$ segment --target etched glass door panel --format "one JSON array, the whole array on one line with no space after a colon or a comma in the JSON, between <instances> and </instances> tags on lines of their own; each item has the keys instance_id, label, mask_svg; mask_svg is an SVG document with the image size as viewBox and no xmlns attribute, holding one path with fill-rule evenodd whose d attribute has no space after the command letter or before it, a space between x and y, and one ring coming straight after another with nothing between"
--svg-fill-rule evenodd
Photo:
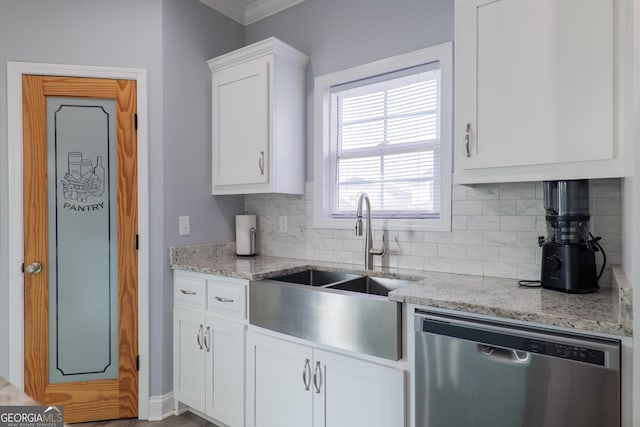
<instances>
[{"instance_id":1,"label":"etched glass door panel","mask_svg":"<svg viewBox=\"0 0 640 427\"><path fill-rule=\"evenodd\" d=\"M49 318L49 383L56 383L118 378L118 312L117 241L115 100L56 97L47 97L48 181Z\"/></svg>"}]
</instances>

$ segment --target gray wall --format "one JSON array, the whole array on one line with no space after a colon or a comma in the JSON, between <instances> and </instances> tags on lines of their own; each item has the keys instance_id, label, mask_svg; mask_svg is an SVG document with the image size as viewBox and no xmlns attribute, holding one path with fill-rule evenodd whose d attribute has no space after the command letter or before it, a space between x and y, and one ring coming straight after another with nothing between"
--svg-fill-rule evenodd
<instances>
[{"instance_id":1,"label":"gray wall","mask_svg":"<svg viewBox=\"0 0 640 427\"><path fill-rule=\"evenodd\" d=\"M8 286L21 287L21 283L8 284L7 199L7 136L6 61L17 61L144 68L148 71L149 138L150 168L150 251L151 395L159 395L171 391L171 327L170 273L167 268L167 248L170 244L232 240L232 214L241 211L241 201L235 198L214 199L208 189L211 173L208 159L210 135L208 96L209 80L205 59L241 46L244 38L244 28L194 0L120 0L98 1L76 0L0 0L0 157L0 375L8 376ZM177 213L192 215L194 235L181 240L177 236Z\"/></svg>"},{"instance_id":2,"label":"gray wall","mask_svg":"<svg viewBox=\"0 0 640 427\"><path fill-rule=\"evenodd\" d=\"M155 364L162 363L163 381L162 394L172 390L172 316L173 296L172 275L168 268L167 247L187 244L231 241L235 240L235 227L234 216L243 212L243 196L211 197L211 75L206 60L243 46L245 28L197 1L170 0L164 2L163 52L164 108L163 134L165 143L163 167L163 224L162 265L163 282L162 292L152 293L151 307L158 307L156 320L163 325L162 335L155 338L151 351L153 372L159 372ZM181 214L191 216L191 236L178 236L178 218ZM159 390L152 388L152 395L157 395Z\"/></svg>"},{"instance_id":3,"label":"gray wall","mask_svg":"<svg viewBox=\"0 0 640 427\"><path fill-rule=\"evenodd\" d=\"M245 40L249 44L274 35L311 57L307 70L307 134L306 181L313 181L313 93L314 77L453 40L454 32L454 2L450 0L348 0L307 0L282 12L257 22L247 27Z\"/></svg>"}]
</instances>

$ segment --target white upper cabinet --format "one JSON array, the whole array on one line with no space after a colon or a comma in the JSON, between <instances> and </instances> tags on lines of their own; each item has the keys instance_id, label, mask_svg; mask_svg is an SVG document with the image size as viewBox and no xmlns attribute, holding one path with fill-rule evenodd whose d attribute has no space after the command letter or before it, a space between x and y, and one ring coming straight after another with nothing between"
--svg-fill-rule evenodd
<instances>
[{"instance_id":1,"label":"white upper cabinet","mask_svg":"<svg viewBox=\"0 0 640 427\"><path fill-rule=\"evenodd\" d=\"M623 153L614 131L614 2L606 0L456 0L455 19L455 77L454 182L467 183L624 176Z\"/></svg>"},{"instance_id":2,"label":"white upper cabinet","mask_svg":"<svg viewBox=\"0 0 640 427\"><path fill-rule=\"evenodd\" d=\"M212 194L284 193L304 194L305 166L305 69L309 57L275 38L271 38L207 61L212 74Z\"/></svg>"}]
</instances>

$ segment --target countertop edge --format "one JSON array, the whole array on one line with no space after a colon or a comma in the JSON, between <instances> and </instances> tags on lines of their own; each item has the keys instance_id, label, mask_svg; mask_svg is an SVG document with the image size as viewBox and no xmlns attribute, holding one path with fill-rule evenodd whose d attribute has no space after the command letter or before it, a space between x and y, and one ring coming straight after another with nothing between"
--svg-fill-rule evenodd
<instances>
[{"instance_id":1,"label":"countertop edge","mask_svg":"<svg viewBox=\"0 0 640 427\"><path fill-rule=\"evenodd\" d=\"M501 307L494 304L463 301L445 297L437 298L413 293L409 290L397 290L389 293L389 300L397 302L492 316L508 319L533 322L551 326L565 327L592 333L601 333L622 336L632 336L632 288L622 269L618 266L612 266L613 285L618 293L618 321L603 321L575 316L556 316L546 313L538 313ZM373 274L356 265L323 262L307 260L269 257L241 258L227 255L216 259L197 259L197 261L182 260L170 263L170 269L248 280L261 280L278 275L292 273L308 268L319 269L329 269L358 274ZM401 269L388 269L384 271L375 271L373 275L413 280L417 286L429 286L428 281L432 282L441 278L445 281L476 281L481 279L487 281L494 279L496 283L515 283L515 279L508 279Z\"/></svg>"}]
</instances>

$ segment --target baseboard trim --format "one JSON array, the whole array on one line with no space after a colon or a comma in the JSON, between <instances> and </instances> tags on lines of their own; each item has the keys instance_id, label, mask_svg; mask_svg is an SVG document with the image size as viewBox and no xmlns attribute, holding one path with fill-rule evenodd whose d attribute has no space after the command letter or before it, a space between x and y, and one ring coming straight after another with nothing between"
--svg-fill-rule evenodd
<instances>
[{"instance_id":1,"label":"baseboard trim","mask_svg":"<svg viewBox=\"0 0 640 427\"><path fill-rule=\"evenodd\" d=\"M160 421L165 419L174 414L174 401L173 394L174 393L170 392L160 396L151 396L149 400L149 421Z\"/></svg>"}]
</instances>

